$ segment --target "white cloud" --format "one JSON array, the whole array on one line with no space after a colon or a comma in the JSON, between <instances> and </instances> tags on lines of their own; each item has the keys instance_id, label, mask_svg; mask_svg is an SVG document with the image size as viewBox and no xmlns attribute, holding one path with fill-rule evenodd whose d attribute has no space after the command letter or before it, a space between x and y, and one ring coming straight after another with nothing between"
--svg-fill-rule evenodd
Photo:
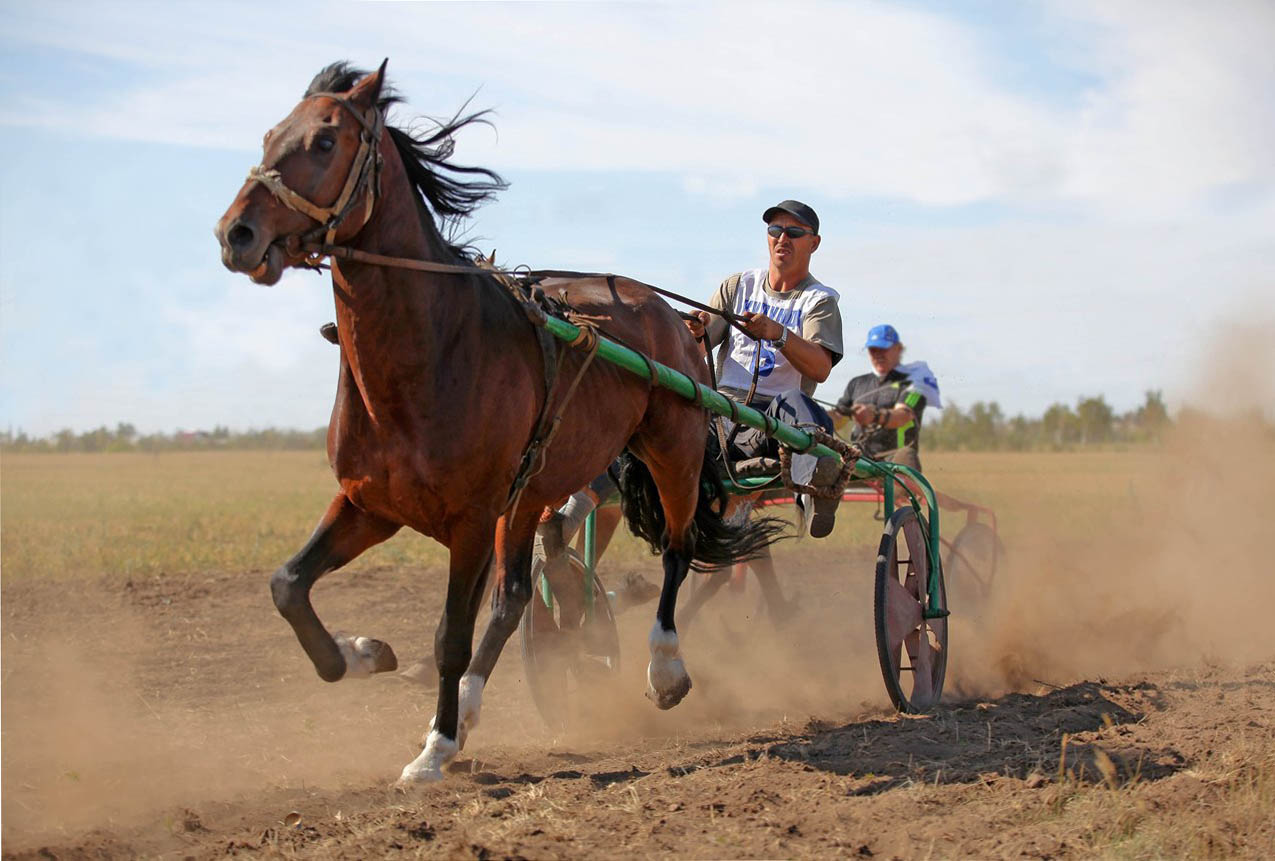
<instances>
[{"instance_id":1,"label":"white cloud","mask_svg":"<svg viewBox=\"0 0 1275 861\"><path fill-rule=\"evenodd\" d=\"M1275 57L1270 50L1270 34L1275 32L1275 6L1257 2L1218 6L1184 3L1147 5L1096 3L1085 11L1095 26L1090 58L1106 85L1089 93L1080 121L1068 131L1071 170L1060 192L1151 215L1185 201L1193 202L1211 190L1231 183L1270 182L1275 178L1275 114L1269 98L1275 83ZM1073 4L1062 7L1078 15L1080 7Z\"/></svg>"},{"instance_id":2,"label":"white cloud","mask_svg":"<svg viewBox=\"0 0 1275 861\"><path fill-rule=\"evenodd\" d=\"M444 113L481 83L480 103L499 107L500 138L474 135L464 143L466 156L508 168L674 171L697 177L724 175L741 188L780 181L836 194L895 197L939 205L985 200L1082 200L1114 212L1181 209L1218 184L1274 180L1275 120L1268 103L1275 76L1268 42L1275 12L1262 4L1236 5L1230 14L1193 4L1058 6L1051 14L1090 36L1079 56L1071 38L1052 52L1097 74L1085 98L1049 104L994 76L973 26L918 9L877 3L787 5L735 3L686 5L418 4L361 6L357 16L342 6L223 7L172 6L76 7L18 22L14 35L162 70L120 92L45 92L3 112L4 123L70 127L106 135L255 150L262 132L286 113L311 73L328 60L351 55L368 65L388 53L391 73L421 113ZM331 43L335 18L341 19L341 49Z\"/></svg>"}]
</instances>

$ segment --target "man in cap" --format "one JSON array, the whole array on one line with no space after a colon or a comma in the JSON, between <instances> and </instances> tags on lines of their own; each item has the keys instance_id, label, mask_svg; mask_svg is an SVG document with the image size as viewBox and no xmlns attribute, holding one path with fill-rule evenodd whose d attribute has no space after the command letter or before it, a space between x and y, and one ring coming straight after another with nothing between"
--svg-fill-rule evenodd
<instances>
[{"instance_id":1,"label":"man in cap","mask_svg":"<svg viewBox=\"0 0 1275 861\"><path fill-rule=\"evenodd\" d=\"M791 424L815 423L832 433L832 419L811 399L817 384L824 381L843 354L841 321L837 292L819 282L810 272L810 259L821 243L818 216L811 207L797 200L786 200L765 210L762 217L767 226L768 266L737 273L725 279L709 301L712 307L733 312L745 331L729 326L724 318L700 310L688 324L695 337L707 337L706 348L722 345L717 360L719 390L728 397L745 403L756 381L750 405ZM840 470L837 458L793 455L792 476L795 483L821 486L833 484ZM832 531L838 500L801 499L810 535L822 538ZM777 443L759 431L745 427L735 436L733 457L752 457L777 454Z\"/></svg>"},{"instance_id":2,"label":"man in cap","mask_svg":"<svg viewBox=\"0 0 1275 861\"><path fill-rule=\"evenodd\" d=\"M920 471L919 438L923 412L928 402L938 407L938 386L924 362L900 367L904 346L896 329L887 323L873 327L869 332L865 344L873 371L851 379L833 411L855 421L850 439L860 446L868 457L903 464Z\"/></svg>"}]
</instances>

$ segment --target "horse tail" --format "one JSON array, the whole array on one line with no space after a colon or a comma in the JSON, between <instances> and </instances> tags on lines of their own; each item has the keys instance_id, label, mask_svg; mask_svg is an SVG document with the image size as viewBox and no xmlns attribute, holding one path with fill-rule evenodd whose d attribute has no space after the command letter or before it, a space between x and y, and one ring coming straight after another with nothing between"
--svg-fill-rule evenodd
<instances>
[{"instance_id":1,"label":"horse tail","mask_svg":"<svg viewBox=\"0 0 1275 861\"><path fill-rule=\"evenodd\" d=\"M711 451L706 448L700 476L698 497L692 527L692 570L707 571L758 558L768 546L778 539L786 527L785 521L771 517L744 518L741 523L730 523L723 516L728 499L727 488L719 473ZM619 483L622 510L631 532L645 541L655 554L661 554L665 548L666 519L653 476L645 464L626 449L619 459Z\"/></svg>"}]
</instances>

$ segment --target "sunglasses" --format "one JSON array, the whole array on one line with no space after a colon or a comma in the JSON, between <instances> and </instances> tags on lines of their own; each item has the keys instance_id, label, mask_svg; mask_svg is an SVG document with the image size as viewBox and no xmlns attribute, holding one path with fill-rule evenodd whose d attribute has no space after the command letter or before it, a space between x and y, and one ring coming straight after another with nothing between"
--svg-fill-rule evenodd
<instances>
[{"instance_id":1,"label":"sunglasses","mask_svg":"<svg viewBox=\"0 0 1275 861\"><path fill-rule=\"evenodd\" d=\"M767 228L768 235L777 239L782 235L786 234L791 239L797 239L809 235L815 235L815 231L810 229L796 226L791 226L769 225Z\"/></svg>"}]
</instances>

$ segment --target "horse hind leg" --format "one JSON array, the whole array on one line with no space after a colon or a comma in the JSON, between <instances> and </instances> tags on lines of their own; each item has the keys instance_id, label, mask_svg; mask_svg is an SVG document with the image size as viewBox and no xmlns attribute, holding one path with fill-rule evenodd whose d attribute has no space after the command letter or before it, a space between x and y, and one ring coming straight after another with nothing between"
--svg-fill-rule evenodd
<instances>
[{"instance_id":1,"label":"horse hind leg","mask_svg":"<svg viewBox=\"0 0 1275 861\"><path fill-rule=\"evenodd\" d=\"M680 642L674 623L677 592L689 569L691 557L686 551L671 547L663 553L664 580L656 617L648 639L650 657L647 674L648 684L646 695L662 710L672 709L690 692L692 682L680 652Z\"/></svg>"},{"instance_id":2,"label":"horse hind leg","mask_svg":"<svg viewBox=\"0 0 1275 861\"><path fill-rule=\"evenodd\" d=\"M665 529L662 559L664 578L654 623L648 639L650 655L647 674L648 686L646 694L660 709L669 709L677 705L690 691L692 683L681 654L675 618L678 591L689 570L694 552L691 528L697 507L699 475L703 457L702 435L697 444L693 439L671 440L665 443L643 442L640 452L647 467L645 477L639 470L634 476L635 480L654 482L664 514Z\"/></svg>"},{"instance_id":3,"label":"horse hind leg","mask_svg":"<svg viewBox=\"0 0 1275 861\"><path fill-rule=\"evenodd\" d=\"M400 527L356 508L344 494L339 494L332 502L306 545L271 576L270 583L274 603L281 614L291 625L300 643L322 679L331 682L350 677L361 677L397 669L397 659L388 644L370 638L328 633L310 603L310 590L320 577L342 566L370 547L391 537Z\"/></svg>"}]
</instances>

